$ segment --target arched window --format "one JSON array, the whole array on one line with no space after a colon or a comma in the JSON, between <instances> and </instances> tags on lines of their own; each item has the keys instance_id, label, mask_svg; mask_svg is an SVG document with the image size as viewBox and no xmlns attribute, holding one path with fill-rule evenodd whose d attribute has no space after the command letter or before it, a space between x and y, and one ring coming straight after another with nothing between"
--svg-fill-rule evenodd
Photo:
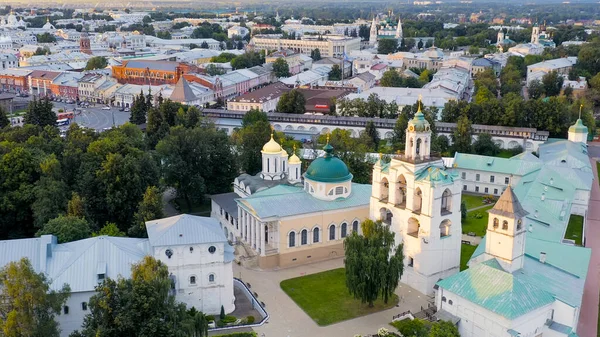
<instances>
[{"instance_id":1,"label":"arched window","mask_svg":"<svg viewBox=\"0 0 600 337\"><path fill-rule=\"evenodd\" d=\"M442 298L442 302L446 302L446 298L444 295Z\"/></svg>"},{"instance_id":2,"label":"arched window","mask_svg":"<svg viewBox=\"0 0 600 337\"><path fill-rule=\"evenodd\" d=\"M499 227L499 220L496 218L494 218L493 221L493 228L496 229Z\"/></svg>"},{"instance_id":3,"label":"arched window","mask_svg":"<svg viewBox=\"0 0 600 337\"><path fill-rule=\"evenodd\" d=\"M301 245L306 245L308 241L308 231L305 229L301 231Z\"/></svg>"},{"instance_id":4,"label":"arched window","mask_svg":"<svg viewBox=\"0 0 600 337\"><path fill-rule=\"evenodd\" d=\"M406 205L406 191L407 185L405 177L402 175L400 175L397 180L397 183L398 189L396 192L396 196L395 205L403 207L407 206Z\"/></svg>"},{"instance_id":5,"label":"arched window","mask_svg":"<svg viewBox=\"0 0 600 337\"><path fill-rule=\"evenodd\" d=\"M358 233L359 228L359 224L358 220L354 220L352 224L352 228L353 232L357 232Z\"/></svg>"},{"instance_id":6,"label":"arched window","mask_svg":"<svg viewBox=\"0 0 600 337\"><path fill-rule=\"evenodd\" d=\"M318 243L320 239L319 237L320 233L320 231L318 227L317 227L313 229L313 243Z\"/></svg>"},{"instance_id":7,"label":"arched window","mask_svg":"<svg viewBox=\"0 0 600 337\"><path fill-rule=\"evenodd\" d=\"M270 158L267 158L267 172L270 172Z\"/></svg>"},{"instance_id":8,"label":"arched window","mask_svg":"<svg viewBox=\"0 0 600 337\"><path fill-rule=\"evenodd\" d=\"M441 213L442 215L451 213L452 194L451 193L449 189L447 189L443 192L441 202Z\"/></svg>"},{"instance_id":9,"label":"arched window","mask_svg":"<svg viewBox=\"0 0 600 337\"><path fill-rule=\"evenodd\" d=\"M521 230L522 228L522 219L519 219L517 222L517 230Z\"/></svg>"},{"instance_id":10,"label":"arched window","mask_svg":"<svg viewBox=\"0 0 600 337\"><path fill-rule=\"evenodd\" d=\"M508 230L508 223L505 219L503 222L502 229L504 230Z\"/></svg>"},{"instance_id":11,"label":"arched window","mask_svg":"<svg viewBox=\"0 0 600 337\"><path fill-rule=\"evenodd\" d=\"M290 232L289 235L289 247L295 247L295 232Z\"/></svg>"},{"instance_id":12,"label":"arched window","mask_svg":"<svg viewBox=\"0 0 600 337\"><path fill-rule=\"evenodd\" d=\"M381 202L382 201L387 202L387 201L389 194L389 183L387 179L387 178L384 177L381 181L380 184L380 194L379 198Z\"/></svg>"},{"instance_id":13,"label":"arched window","mask_svg":"<svg viewBox=\"0 0 600 337\"><path fill-rule=\"evenodd\" d=\"M342 223L341 228L341 238L345 238L347 235L347 223Z\"/></svg>"},{"instance_id":14,"label":"arched window","mask_svg":"<svg viewBox=\"0 0 600 337\"><path fill-rule=\"evenodd\" d=\"M87 311L88 307L87 302L82 302L81 305L83 311Z\"/></svg>"},{"instance_id":15,"label":"arched window","mask_svg":"<svg viewBox=\"0 0 600 337\"><path fill-rule=\"evenodd\" d=\"M189 282L191 285L195 285L196 283L196 276L190 276Z\"/></svg>"},{"instance_id":16,"label":"arched window","mask_svg":"<svg viewBox=\"0 0 600 337\"><path fill-rule=\"evenodd\" d=\"M213 274L209 274L208 280L209 278L209 283L214 283L215 281L215 275Z\"/></svg>"},{"instance_id":17,"label":"arched window","mask_svg":"<svg viewBox=\"0 0 600 337\"><path fill-rule=\"evenodd\" d=\"M329 240L335 240L335 225L331 224L333 225L330 225L329 230Z\"/></svg>"},{"instance_id":18,"label":"arched window","mask_svg":"<svg viewBox=\"0 0 600 337\"><path fill-rule=\"evenodd\" d=\"M419 213L420 213L422 206L422 193L421 189L417 187L414 198L413 211Z\"/></svg>"},{"instance_id":19,"label":"arched window","mask_svg":"<svg viewBox=\"0 0 600 337\"><path fill-rule=\"evenodd\" d=\"M63 313L66 314L64 315L69 314L69 306L64 306L63 309Z\"/></svg>"},{"instance_id":20,"label":"arched window","mask_svg":"<svg viewBox=\"0 0 600 337\"><path fill-rule=\"evenodd\" d=\"M451 221L449 220L446 220L442 221L439 227L440 231L440 237L445 237L450 235L451 223Z\"/></svg>"}]
</instances>

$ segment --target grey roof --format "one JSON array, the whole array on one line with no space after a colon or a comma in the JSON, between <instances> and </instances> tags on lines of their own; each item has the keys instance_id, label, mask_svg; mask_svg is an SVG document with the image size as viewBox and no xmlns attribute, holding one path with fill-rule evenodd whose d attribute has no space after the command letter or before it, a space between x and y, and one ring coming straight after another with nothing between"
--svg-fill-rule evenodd
<instances>
[{"instance_id":1,"label":"grey roof","mask_svg":"<svg viewBox=\"0 0 600 337\"><path fill-rule=\"evenodd\" d=\"M268 188L283 184L288 184L288 181L284 179L280 180L266 180L261 177L259 172L255 177L248 174L244 173L236 178L236 180L243 189L250 188L250 194L267 189Z\"/></svg>"},{"instance_id":2,"label":"grey roof","mask_svg":"<svg viewBox=\"0 0 600 337\"><path fill-rule=\"evenodd\" d=\"M146 226L150 243L153 246L165 246L225 242L228 241L220 227L218 220L210 217L203 217L185 214L146 222Z\"/></svg>"},{"instance_id":3,"label":"grey roof","mask_svg":"<svg viewBox=\"0 0 600 337\"><path fill-rule=\"evenodd\" d=\"M493 67L496 62L486 58L478 58L473 61L472 66L489 67Z\"/></svg>"},{"instance_id":4,"label":"grey roof","mask_svg":"<svg viewBox=\"0 0 600 337\"><path fill-rule=\"evenodd\" d=\"M529 213L523 209L517 197L514 193L510 185L509 185L498 200L492 209L488 211L490 214L494 214L511 218L515 218L516 217L520 218L525 216Z\"/></svg>"},{"instance_id":5,"label":"grey roof","mask_svg":"<svg viewBox=\"0 0 600 337\"><path fill-rule=\"evenodd\" d=\"M188 102L195 101L196 97L194 93L186 79L182 75L179 80L175 86L170 98L172 100L176 102Z\"/></svg>"},{"instance_id":6,"label":"grey roof","mask_svg":"<svg viewBox=\"0 0 600 337\"><path fill-rule=\"evenodd\" d=\"M142 60L132 60L127 62L126 68L139 68L143 69L148 68L152 70L159 70L175 72L176 68L179 64L176 62L164 61Z\"/></svg>"},{"instance_id":7,"label":"grey roof","mask_svg":"<svg viewBox=\"0 0 600 337\"><path fill-rule=\"evenodd\" d=\"M226 193L214 195L211 196L211 199L217 204L225 211L235 218L237 218L238 209L237 204L235 200L240 196L233 192L228 192L230 193Z\"/></svg>"}]
</instances>

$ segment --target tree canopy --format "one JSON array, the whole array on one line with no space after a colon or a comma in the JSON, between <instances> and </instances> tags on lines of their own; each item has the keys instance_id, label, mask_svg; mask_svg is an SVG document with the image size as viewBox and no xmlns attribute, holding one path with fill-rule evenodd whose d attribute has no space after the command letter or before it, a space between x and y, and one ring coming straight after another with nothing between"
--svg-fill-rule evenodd
<instances>
[{"instance_id":1,"label":"tree canopy","mask_svg":"<svg viewBox=\"0 0 600 337\"><path fill-rule=\"evenodd\" d=\"M345 238L344 245L346 253L345 258L346 284L349 291L354 297L372 306L374 301L381 296L386 304L393 294L403 273L403 248L402 244L395 246L393 233L388 226L379 221L365 220L361 225L363 236L355 232Z\"/></svg>"},{"instance_id":2,"label":"tree canopy","mask_svg":"<svg viewBox=\"0 0 600 337\"><path fill-rule=\"evenodd\" d=\"M42 228L36 235L42 235L51 234L57 236L59 244L88 238L91 234L90 226L86 220L82 218L71 216L61 216L58 217L51 220L46 224Z\"/></svg>"},{"instance_id":3,"label":"tree canopy","mask_svg":"<svg viewBox=\"0 0 600 337\"><path fill-rule=\"evenodd\" d=\"M276 77L281 78L288 77L290 76L289 67L289 66L286 60L282 58L277 58L273 64L273 72Z\"/></svg>"},{"instance_id":4,"label":"tree canopy","mask_svg":"<svg viewBox=\"0 0 600 337\"><path fill-rule=\"evenodd\" d=\"M306 104L306 100L303 94L297 89L293 89L288 92L283 93L280 98L277 104L277 111L284 113L301 114L305 113L306 109L305 104Z\"/></svg>"},{"instance_id":5,"label":"tree canopy","mask_svg":"<svg viewBox=\"0 0 600 337\"><path fill-rule=\"evenodd\" d=\"M102 69L106 68L108 66L108 62L106 58L102 56L96 56L89 59L86 65L85 70L89 70Z\"/></svg>"}]
</instances>

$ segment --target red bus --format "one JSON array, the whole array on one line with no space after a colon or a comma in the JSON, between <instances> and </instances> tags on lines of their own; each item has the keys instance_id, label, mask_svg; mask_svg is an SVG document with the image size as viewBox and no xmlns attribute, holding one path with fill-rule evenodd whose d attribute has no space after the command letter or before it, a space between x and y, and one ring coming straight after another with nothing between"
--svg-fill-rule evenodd
<instances>
[{"instance_id":1,"label":"red bus","mask_svg":"<svg viewBox=\"0 0 600 337\"><path fill-rule=\"evenodd\" d=\"M74 113L72 112L62 112L57 114L57 119L73 119L74 117Z\"/></svg>"}]
</instances>

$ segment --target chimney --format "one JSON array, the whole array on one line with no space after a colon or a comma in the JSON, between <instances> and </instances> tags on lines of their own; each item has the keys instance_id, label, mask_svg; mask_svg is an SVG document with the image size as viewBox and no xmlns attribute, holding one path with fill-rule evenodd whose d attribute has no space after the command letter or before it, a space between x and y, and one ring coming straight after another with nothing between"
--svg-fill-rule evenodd
<instances>
[{"instance_id":1,"label":"chimney","mask_svg":"<svg viewBox=\"0 0 600 337\"><path fill-rule=\"evenodd\" d=\"M545 263L546 261L546 253L544 252L540 252L539 262L541 263Z\"/></svg>"}]
</instances>

